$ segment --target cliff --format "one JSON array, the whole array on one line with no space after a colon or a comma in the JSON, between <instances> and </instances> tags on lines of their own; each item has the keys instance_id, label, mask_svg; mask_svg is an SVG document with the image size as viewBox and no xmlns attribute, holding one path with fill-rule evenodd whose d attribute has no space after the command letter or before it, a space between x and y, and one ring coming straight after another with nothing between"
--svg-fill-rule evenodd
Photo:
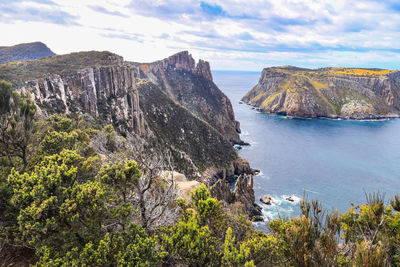
<instances>
[{"instance_id":1,"label":"cliff","mask_svg":"<svg viewBox=\"0 0 400 267\"><path fill-rule=\"evenodd\" d=\"M24 61L33 60L55 55L46 45L40 42L34 42L32 43L28 43L5 47L0 47L0 65L7 62Z\"/></svg>"},{"instance_id":2,"label":"cliff","mask_svg":"<svg viewBox=\"0 0 400 267\"><path fill-rule=\"evenodd\" d=\"M12 82L14 88L22 92L30 92L38 107L38 116L44 117L54 113L64 113L72 115L83 114L97 121L101 127L112 123L122 137L121 142L130 142L131 147L140 146L159 153L169 151L176 171L183 173L190 180L195 179L211 186L222 178L233 179L234 175L253 172L246 160L240 159L231 144L241 142L239 138L239 124L235 121L232 106L229 100L213 82L209 63L201 60L196 64L188 52L182 52L160 61L146 64L127 62L117 55L107 52L90 51L50 57L32 61L0 64L0 79L5 79ZM248 209L253 209L254 196L249 190L245 190L240 198L236 196L235 201L242 202L247 213L253 215ZM224 201L231 202L230 198Z\"/></svg>"},{"instance_id":3,"label":"cliff","mask_svg":"<svg viewBox=\"0 0 400 267\"><path fill-rule=\"evenodd\" d=\"M261 112L270 113L306 118L315 118L322 117L326 118L359 119L378 119L399 117L400 111L400 72L390 70L372 69L337 68L307 69L292 67L274 67L264 69L257 85L242 98L244 102L259 108Z\"/></svg>"},{"instance_id":4,"label":"cliff","mask_svg":"<svg viewBox=\"0 0 400 267\"><path fill-rule=\"evenodd\" d=\"M13 82L14 86L23 92L30 91L40 109L38 113L45 116L54 112L71 114L75 113L88 114L105 124L112 123L123 136L134 134L144 139L152 146L160 150L167 149L172 150L178 169L190 178L202 177L206 183L215 183L221 169L232 169L233 161L238 157L231 144L240 141L238 124L235 120L231 103L213 82L209 64L201 60L196 64L188 52L182 52L160 61L147 64L125 62L120 56L107 52L90 51L52 57L33 61L0 65L0 77ZM235 175L231 170L230 175Z\"/></svg>"},{"instance_id":5,"label":"cliff","mask_svg":"<svg viewBox=\"0 0 400 267\"><path fill-rule=\"evenodd\" d=\"M239 123L235 119L233 109L230 101L219 89L214 83L208 62L201 60L196 64L194 60L187 51L182 51L163 60L147 64L133 63L138 69L141 77L148 79L157 85L173 100L189 110L195 115L206 122L233 143L241 144L242 142L239 137L240 129Z\"/></svg>"}]
</instances>

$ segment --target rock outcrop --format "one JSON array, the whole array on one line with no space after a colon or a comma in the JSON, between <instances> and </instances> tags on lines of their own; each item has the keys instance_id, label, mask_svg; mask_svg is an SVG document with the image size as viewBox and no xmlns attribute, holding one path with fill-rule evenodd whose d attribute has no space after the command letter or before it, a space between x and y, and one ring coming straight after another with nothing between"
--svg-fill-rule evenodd
<instances>
[{"instance_id":1,"label":"rock outcrop","mask_svg":"<svg viewBox=\"0 0 400 267\"><path fill-rule=\"evenodd\" d=\"M251 217L255 221L263 221L261 210L263 209L255 203L255 198L253 184L253 175L241 174L237 179L235 183L233 192L230 189L230 185L228 181L224 179L218 180L211 188L211 194L216 198L224 200L229 204L236 202L239 202L243 204L243 211Z\"/></svg>"},{"instance_id":2,"label":"rock outcrop","mask_svg":"<svg viewBox=\"0 0 400 267\"><path fill-rule=\"evenodd\" d=\"M241 99L245 102L256 107L264 113L271 113L304 118L314 118L371 119L378 119L400 117L400 72L388 70L371 69L326 68L313 70L293 67L274 67L264 69L257 85Z\"/></svg>"},{"instance_id":3,"label":"rock outcrop","mask_svg":"<svg viewBox=\"0 0 400 267\"><path fill-rule=\"evenodd\" d=\"M265 197L260 198L260 201L265 204L267 205L271 205L272 199L272 197L268 195L263 196Z\"/></svg>"},{"instance_id":4,"label":"rock outcrop","mask_svg":"<svg viewBox=\"0 0 400 267\"><path fill-rule=\"evenodd\" d=\"M163 60L146 64L132 63L139 69L140 77L148 79L159 86L165 93L175 101L189 110L197 116L211 125L219 132L234 144L243 144L239 137L240 129L239 123L235 119L233 109L230 100L218 88L213 81L209 63L200 59L197 65L194 60L187 51L182 51Z\"/></svg>"}]
</instances>

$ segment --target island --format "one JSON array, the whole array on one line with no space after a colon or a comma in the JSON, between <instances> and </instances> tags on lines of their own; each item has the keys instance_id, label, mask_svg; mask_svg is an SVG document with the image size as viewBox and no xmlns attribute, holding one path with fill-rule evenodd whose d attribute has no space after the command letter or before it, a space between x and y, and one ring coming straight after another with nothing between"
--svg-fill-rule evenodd
<instances>
[{"instance_id":1,"label":"island","mask_svg":"<svg viewBox=\"0 0 400 267\"><path fill-rule=\"evenodd\" d=\"M284 115L290 118L319 118L365 120L374 120L400 117L400 72L395 70L350 68L331 68L309 69L289 66L265 68L262 72L258 84L243 97L242 101L252 106L256 110L264 113Z\"/></svg>"}]
</instances>

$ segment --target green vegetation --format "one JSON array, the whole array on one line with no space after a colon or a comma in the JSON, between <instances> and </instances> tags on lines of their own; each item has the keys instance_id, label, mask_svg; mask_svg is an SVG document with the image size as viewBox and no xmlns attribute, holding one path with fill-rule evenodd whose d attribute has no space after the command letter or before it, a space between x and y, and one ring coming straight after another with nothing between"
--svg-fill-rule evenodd
<instances>
[{"instance_id":1,"label":"green vegetation","mask_svg":"<svg viewBox=\"0 0 400 267\"><path fill-rule=\"evenodd\" d=\"M177 104L154 84L150 82L142 81L137 85L141 96L140 101L140 106L150 127L157 137L153 141L153 147L158 147L161 152L169 147L174 147L178 150L172 155L177 163L177 168L184 171L185 175L189 177L197 171L201 172L211 166L216 166L222 168L227 167L237 156L230 143L220 133L182 106ZM179 151L183 151L190 156L190 160L194 162L198 170L193 169L193 163L187 161L186 157L183 157ZM225 157L221 157L221 152L225 153ZM165 117L159 114L169 114Z\"/></svg>"},{"instance_id":2,"label":"green vegetation","mask_svg":"<svg viewBox=\"0 0 400 267\"><path fill-rule=\"evenodd\" d=\"M104 51L105 52L90 51L88 52L81 52L64 55L60 55L39 59L34 61L20 62L13 62L2 64L0 66L0 78L9 81L13 81L16 85L22 82L45 77L46 75L55 73L61 75L70 74L80 69L91 67L115 64L120 58L120 57L110 52Z\"/></svg>"},{"instance_id":3,"label":"green vegetation","mask_svg":"<svg viewBox=\"0 0 400 267\"><path fill-rule=\"evenodd\" d=\"M316 69L311 69L301 68L289 66L284 66L282 67L276 67L270 68L274 71L288 74L297 75L304 75L327 76L356 76L369 77L382 78L388 74L398 71L396 70L376 69L366 68L338 68L332 67Z\"/></svg>"},{"instance_id":4,"label":"green vegetation","mask_svg":"<svg viewBox=\"0 0 400 267\"><path fill-rule=\"evenodd\" d=\"M55 55L46 45L40 42L36 42L30 43L21 44L13 46L5 47L0 47L0 64L8 62L24 61L33 60L49 56Z\"/></svg>"},{"instance_id":5,"label":"green vegetation","mask_svg":"<svg viewBox=\"0 0 400 267\"><path fill-rule=\"evenodd\" d=\"M232 209L228 210L223 203L212 197L204 184L193 191L190 202L175 197L173 185L159 175L161 170L168 170L168 166L156 164L163 161L154 156L134 158L124 146L124 140L111 125L104 127L78 116L53 115L44 120L34 120L35 109L30 107L29 97L15 95L9 90L10 84L1 82L0 100L10 105L2 105L2 121L11 121L5 129L6 135L10 131L26 134L27 145L25 149L26 163L16 154L2 154L0 160L0 265L73 266L313 266L398 266L400 262L400 196L396 196L387 204L379 193L368 196L366 205L353 206L341 216L335 211L328 214L317 201L309 202L305 197L301 204L301 216L293 218L280 218L270 222L268 233L255 230L247 217ZM25 116L23 124L13 123L12 116ZM6 138L2 145L6 146L10 140Z\"/></svg>"}]
</instances>

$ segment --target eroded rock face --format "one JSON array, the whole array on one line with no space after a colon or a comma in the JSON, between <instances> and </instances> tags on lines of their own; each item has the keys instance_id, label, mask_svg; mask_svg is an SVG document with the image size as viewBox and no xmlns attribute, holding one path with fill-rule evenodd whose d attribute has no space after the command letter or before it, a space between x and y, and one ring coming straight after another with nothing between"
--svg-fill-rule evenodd
<instances>
[{"instance_id":1,"label":"eroded rock face","mask_svg":"<svg viewBox=\"0 0 400 267\"><path fill-rule=\"evenodd\" d=\"M23 92L29 91L36 102L43 112L69 113L73 112L90 114L93 117L97 117L102 119L107 123L112 123L123 133L132 131L138 134L146 137L151 135L151 131L148 127L141 110L139 106L139 98L138 91L136 87L136 79L137 73L127 65L114 65L83 69L69 75L65 75L51 74L46 77L26 82L22 88L19 89Z\"/></svg>"},{"instance_id":2,"label":"eroded rock face","mask_svg":"<svg viewBox=\"0 0 400 267\"><path fill-rule=\"evenodd\" d=\"M238 177L233 191L230 190L230 186L226 179L222 179L218 180L211 188L211 194L218 199L223 200L229 204L231 203L238 202L243 205L243 211L253 219L256 221L263 221L261 210L263 209L255 203L255 198L253 186L253 175L242 174Z\"/></svg>"},{"instance_id":3,"label":"eroded rock face","mask_svg":"<svg viewBox=\"0 0 400 267\"><path fill-rule=\"evenodd\" d=\"M257 85L243 97L243 101L259 108L262 112L286 115L295 117L312 118L320 117L350 119L375 119L399 117L400 111L400 73L395 71L372 69L360 69L328 68L313 70L290 67L265 68Z\"/></svg>"},{"instance_id":4,"label":"eroded rock face","mask_svg":"<svg viewBox=\"0 0 400 267\"><path fill-rule=\"evenodd\" d=\"M233 109L230 101L218 88L213 81L209 63L200 59L196 65L194 60L188 52L184 51L163 60L147 64L133 63L136 68L139 69L140 77L148 79L160 86L160 88L174 100L195 114L195 115L204 120L217 130L224 136L233 143L242 143L239 136L240 130L239 124L235 119Z\"/></svg>"}]
</instances>

